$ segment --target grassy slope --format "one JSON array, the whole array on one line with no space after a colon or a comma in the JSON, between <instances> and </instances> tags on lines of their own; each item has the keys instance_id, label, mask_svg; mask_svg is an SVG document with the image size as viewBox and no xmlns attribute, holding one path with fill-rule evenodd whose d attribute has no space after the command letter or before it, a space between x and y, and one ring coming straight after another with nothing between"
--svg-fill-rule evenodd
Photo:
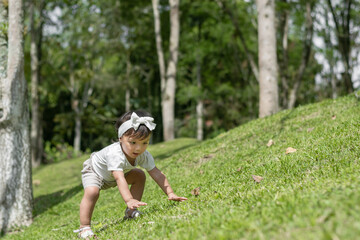
<instances>
[{"instance_id":1,"label":"grassy slope","mask_svg":"<svg viewBox=\"0 0 360 240\"><path fill-rule=\"evenodd\" d=\"M93 228L100 239L290 239L356 239L360 234L360 163L360 113L359 102L353 95L341 99L300 107L291 111L285 111L270 117L250 122L208 141L198 144L193 140L185 139L150 146L150 150L156 157L156 164L168 177L177 194L188 197L189 201L182 203L169 202L161 191L149 177L143 199L149 205L141 209L145 214L140 219L132 221L122 221L125 205L116 189L102 192L93 217ZM34 224L20 233L6 235L5 239L77 239L72 232L78 225L78 208L82 195L79 172L83 159L75 159L44 167L35 172L33 178L40 180L40 185L33 188L36 197ZM191 190L201 186L200 195L196 197L191 195ZM284 154L287 147L298 149L294 154ZM252 179L252 175L262 176L263 180L258 184ZM265 146L271 138L276 143L270 147Z\"/></svg>"}]
</instances>

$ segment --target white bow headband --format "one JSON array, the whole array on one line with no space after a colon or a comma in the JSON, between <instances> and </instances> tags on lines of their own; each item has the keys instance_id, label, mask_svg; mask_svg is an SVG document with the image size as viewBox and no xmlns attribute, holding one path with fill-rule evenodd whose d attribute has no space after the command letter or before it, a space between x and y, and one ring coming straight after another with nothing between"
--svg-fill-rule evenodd
<instances>
[{"instance_id":1,"label":"white bow headband","mask_svg":"<svg viewBox=\"0 0 360 240\"><path fill-rule=\"evenodd\" d=\"M130 120L129 120L125 122L119 127L118 132L118 138L122 137L122 136L125 132L131 128L135 128L135 132L141 124L143 124L151 131L155 129L156 125L157 124L153 123L154 119L151 117L139 117L134 111L131 116Z\"/></svg>"}]
</instances>

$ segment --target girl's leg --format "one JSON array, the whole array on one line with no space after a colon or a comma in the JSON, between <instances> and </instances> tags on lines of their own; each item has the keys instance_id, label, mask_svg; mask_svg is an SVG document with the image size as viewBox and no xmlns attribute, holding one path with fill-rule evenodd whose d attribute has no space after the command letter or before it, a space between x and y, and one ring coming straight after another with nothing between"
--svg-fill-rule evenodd
<instances>
[{"instance_id":1,"label":"girl's leg","mask_svg":"<svg viewBox=\"0 0 360 240\"><path fill-rule=\"evenodd\" d=\"M91 219L94 208L99 196L100 189L98 187L94 186L88 186L90 187L86 187L84 191L84 195L80 204L80 228L90 226L91 224Z\"/></svg>"},{"instance_id":2,"label":"girl's leg","mask_svg":"<svg viewBox=\"0 0 360 240\"><path fill-rule=\"evenodd\" d=\"M144 190L145 185L146 177L145 173L140 169L133 169L127 174L125 178L128 184L131 185L130 191L133 197L137 200L141 201L141 200Z\"/></svg>"},{"instance_id":3,"label":"girl's leg","mask_svg":"<svg viewBox=\"0 0 360 240\"><path fill-rule=\"evenodd\" d=\"M144 190L145 185L146 177L145 173L140 169L133 169L127 174L125 178L128 184L131 185L130 191L133 197L137 200L141 201L141 200ZM133 211L132 209L130 213Z\"/></svg>"}]
</instances>

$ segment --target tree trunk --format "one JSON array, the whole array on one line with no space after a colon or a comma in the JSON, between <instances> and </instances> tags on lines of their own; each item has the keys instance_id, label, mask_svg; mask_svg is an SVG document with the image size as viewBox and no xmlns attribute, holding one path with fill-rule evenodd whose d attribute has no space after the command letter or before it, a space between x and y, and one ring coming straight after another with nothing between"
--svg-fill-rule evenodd
<instances>
[{"instance_id":1,"label":"tree trunk","mask_svg":"<svg viewBox=\"0 0 360 240\"><path fill-rule=\"evenodd\" d=\"M125 93L125 111L128 112L131 110L131 105L130 100L131 96L130 89L128 88L126 88Z\"/></svg>"},{"instance_id":2,"label":"tree trunk","mask_svg":"<svg viewBox=\"0 0 360 240\"><path fill-rule=\"evenodd\" d=\"M129 52L127 58L126 73L126 77L125 82L126 80L126 85L125 102L125 108L126 112L129 112L131 109L131 105L130 98L131 100L130 85L130 77L132 66L130 60L130 54Z\"/></svg>"},{"instance_id":3,"label":"tree trunk","mask_svg":"<svg viewBox=\"0 0 360 240\"><path fill-rule=\"evenodd\" d=\"M281 87L282 85L281 92L281 106L285 109L288 105L288 98L289 86L288 79L289 81L288 66L288 42L289 20L289 11L285 10L283 14L281 15L280 26L280 34L282 38L282 60L281 58L280 63ZM288 0L282 0L285 4Z\"/></svg>"},{"instance_id":4,"label":"tree trunk","mask_svg":"<svg viewBox=\"0 0 360 240\"><path fill-rule=\"evenodd\" d=\"M36 9L35 2L32 0L30 10L30 19L31 51L31 107L31 152L32 166L35 167L39 166L41 164L43 149L41 117L40 105L38 87L39 89L40 75L40 67L41 47L42 25L42 18L40 20L40 24L36 27L35 20L35 13ZM39 12L41 12L43 7L43 2L40 7Z\"/></svg>"},{"instance_id":5,"label":"tree trunk","mask_svg":"<svg viewBox=\"0 0 360 240\"><path fill-rule=\"evenodd\" d=\"M312 12L312 7L310 2L306 2L306 31L304 43L304 46L302 54L302 60L299 68L297 73L295 77L294 84L289 94L288 107L286 108L290 109L294 108L297 96L297 94L299 90L302 79L310 58L311 52L313 33L313 22L311 14Z\"/></svg>"},{"instance_id":6,"label":"tree trunk","mask_svg":"<svg viewBox=\"0 0 360 240\"><path fill-rule=\"evenodd\" d=\"M74 146L74 150L77 154L78 153L80 152L81 142L81 136L82 128L81 115L79 111L80 110L76 111L75 112L75 129Z\"/></svg>"},{"instance_id":7,"label":"tree trunk","mask_svg":"<svg viewBox=\"0 0 360 240\"><path fill-rule=\"evenodd\" d=\"M256 80L259 81L259 71L252 54L249 50L248 48L239 23L238 18L231 8L227 6L226 1L222 0L217 0L218 5L228 14L235 28L235 32L236 34L239 38L244 49L247 60L249 63Z\"/></svg>"},{"instance_id":8,"label":"tree trunk","mask_svg":"<svg viewBox=\"0 0 360 240\"><path fill-rule=\"evenodd\" d=\"M7 37L2 30L1 32L0 30L0 78L1 82L0 87L0 119L2 118L4 113L3 98L3 91L4 93L3 86L3 81L6 77L7 56L8 51L7 42ZM7 11L5 5L4 7L4 2L0 1L0 25L5 27L8 23Z\"/></svg>"},{"instance_id":9,"label":"tree trunk","mask_svg":"<svg viewBox=\"0 0 360 240\"><path fill-rule=\"evenodd\" d=\"M153 100L154 99L152 93L152 89L153 87L151 81L151 76L153 76L153 69L150 69L149 72L143 71L143 74L145 78L145 82L147 83L147 95L148 103L148 107L147 107L149 112L152 112L152 108Z\"/></svg>"},{"instance_id":10,"label":"tree trunk","mask_svg":"<svg viewBox=\"0 0 360 240\"><path fill-rule=\"evenodd\" d=\"M259 113L259 117L264 117L275 113L279 111L278 96L278 87L277 83L278 71L277 67L276 44L275 21L275 5L274 0L258 0L256 1L258 13L258 33L259 55L259 78L260 92Z\"/></svg>"},{"instance_id":11,"label":"tree trunk","mask_svg":"<svg viewBox=\"0 0 360 240\"><path fill-rule=\"evenodd\" d=\"M197 100L196 112L197 120L197 140L201 141L204 137L203 136L203 101L201 98ZM201 74L201 62L199 58L197 61L197 85L200 90L202 89Z\"/></svg>"},{"instance_id":12,"label":"tree trunk","mask_svg":"<svg viewBox=\"0 0 360 240\"><path fill-rule=\"evenodd\" d=\"M203 103L203 99L198 97L197 102L196 110L197 124L197 140L202 141L204 137L203 128L203 108L204 110ZM197 86L200 91L202 91L202 83L201 74L202 58L198 50L197 55L196 63L197 62L196 68L196 72ZM200 50L201 34L201 23L199 23L198 26L198 40L199 48Z\"/></svg>"},{"instance_id":13,"label":"tree trunk","mask_svg":"<svg viewBox=\"0 0 360 240\"><path fill-rule=\"evenodd\" d=\"M174 139L175 137L174 121L175 117L175 100L176 80L177 66L179 46L179 35L180 31L179 12L179 0L169 0L170 8L170 43L169 50L170 56L167 68L166 77L166 83L165 90L162 107L162 112L164 128L164 140L166 141Z\"/></svg>"},{"instance_id":14,"label":"tree trunk","mask_svg":"<svg viewBox=\"0 0 360 240\"><path fill-rule=\"evenodd\" d=\"M69 89L71 93L71 105L75 115L74 119L75 121L74 134L74 138L73 145L75 154L76 153L80 152L81 140L81 126L82 128L81 119L81 104L78 95L78 89L77 85L75 81L75 76L73 68L71 67L70 78L70 85ZM72 66L72 63L69 65Z\"/></svg>"},{"instance_id":15,"label":"tree trunk","mask_svg":"<svg viewBox=\"0 0 360 240\"><path fill-rule=\"evenodd\" d=\"M7 232L13 227L27 226L31 224L32 220L32 194L31 171L29 124L29 116L27 96L27 84L24 75L23 34L23 11L22 0L11 0L9 3L9 13L8 44L4 42L4 37L2 33L0 39L5 45L1 44L1 71L2 111L0 119L0 153L1 157L0 164L0 232ZM7 19L5 9L4 2L0 1L0 23L6 23ZM7 64L3 60L7 58ZM7 57L3 56L7 52Z\"/></svg>"},{"instance_id":16,"label":"tree trunk","mask_svg":"<svg viewBox=\"0 0 360 240\"><path fill-rule=\"evenodd\" d=\"M179 0L169 0L170 8L170 42L169 46L170 56L166 72L165 69L165 65L164 56L161 44L162 44L160 25L160 18L158 10L158 6L159 4L158 0L152 0L153 5L155 28L157 51L158 52L159 64L161 78L162 104L163 136L165 142L174 139L175 135L174 131L175 105L176 76L178 55L179 37L180 28L179 19Z\"/></svg>"},{"instance_id":17,"label":"tree trunk","mask_svg":"<svg viewBox=\"0 0 360 240\"><path fill-rule=\"evenodd\" d=\"M82 117L86 108L88 105L89 101L89 97L92 95L93 91L94 79L91 80L90 83L88 82L85 83L84 88L82 95L79 96L79 91L77 87L76 88L75 77L73 70L70 74L71 89L72 97L72 108L75 114L75 126L74 133L75 131L74 140L74 150L76 154L80 152L81 148L82 128ZM88 66L89 69L91 69L91 66Z\"/></svg>"},{"instance_id":18,"label":"tree trunk","mask_svg":"<svg viewBox=\"0 0 360 240\"><path fill-rule=\"evenodd\" d=\"M324 40L325 44L328 54L326 54L326 58L328 62L329 66L330 74L329 78L329 83L331 87L331 98L336 99L338 95L337 94L338 90L337 89L337 78L334 70L336 63L336 59L335 59L333 51L334 47L331 40L331 28L329 24L328 14L326 13L324 14L325 20L325 24L326 24L323 30L324 32Z\"/></svg>"},{"instance_id":19,"label":"tree trunk","mask_svg":"<svg viewBox=\"0 0 360 240\"><path fill-rule=\"evenodd\" d=\"M334 70L336 64L336 60L334 56L334 47L331 40L331 28L329 24L329 20L327 12L327 8L324 15L325 19L325 26L323 30L324 32L324 40L326 48L329 53L325 55L326 58L329 64L330 76L329 82L331 87L331 98L336 99L338 95L337 82L337 77Z\"/></svg>"},{"instance_id":20,"label":"tree trunk","mask_svg":"<svg viewBox=\"0 0 360 240\"><path fill-rule=\"evenodd\" d=\"M335 23L336 29L336 34L338 42L338 49L341 55L343 64L345 69L342 75L347 93L351 93L355 90L352 82L352 70L351 47L351 35L350 31L351 11L352 0L345 0L341 3L343 3L344 7L341 11L340 18L337 14L330 0L327 1L327 2L333 17Z\"/></svg>"},{"instance_id":21,"label":"tree trunk","mask_svg":"<svg viewBox=\"0 0 360 240\"><path fill-rule=\"evenodd\" d=\"M166 80L165 71L166 73L165 66L164 54L163 51L162 46L161 27L160 16L158 8L159 6L159 0L152 0L154 19L155 36L157 52L159 64L159 68L161 81L161 92L163 96L164 92Z\"/></svg>"}]
</instances>

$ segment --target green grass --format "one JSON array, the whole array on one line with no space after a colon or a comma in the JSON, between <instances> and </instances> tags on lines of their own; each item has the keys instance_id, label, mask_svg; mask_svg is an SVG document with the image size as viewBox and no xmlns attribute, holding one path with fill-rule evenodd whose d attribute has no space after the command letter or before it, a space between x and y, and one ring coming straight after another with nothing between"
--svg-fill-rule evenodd
<instances>
[{"instance_id":1,"label":"green grass","mask_svg":"<svg viewBox=\"0 0 360 240\"><path fill-rule=\"evenodd\" d=\"M148 178L143 199L149 205L140 209L145 213L140 219L129 221L122 221L125 205L117 189L103 191L96 206L93 218L93 228L100 239L359 239L360 233L360 110L359 101L353 95L335 100L330 100L281 112L273 116L252 121L217 137L200 143L192 139L181 139L151 146L149 150L155 157L157 166L167 175L177 195L189 197L188 201L181 203L170 202L152 180ZM76 234L71 232L78 227L78 209L82 194L82 188L80 184L80 173L81 165L85 158L78 158L43 167L34 172L33 179L40 180L40 184L34 187L35 203L34 222L30 227L8 235L3 239L76 239ZM199 196L192 196L190 191L197 187L201 187ZM262 176L263 180L259 184L253 180L252 175ZM287 147L298 149L295 153L285 154ZM271 138L275 145L267 147L267 143Z\"/></svg>"}]
</instances>

